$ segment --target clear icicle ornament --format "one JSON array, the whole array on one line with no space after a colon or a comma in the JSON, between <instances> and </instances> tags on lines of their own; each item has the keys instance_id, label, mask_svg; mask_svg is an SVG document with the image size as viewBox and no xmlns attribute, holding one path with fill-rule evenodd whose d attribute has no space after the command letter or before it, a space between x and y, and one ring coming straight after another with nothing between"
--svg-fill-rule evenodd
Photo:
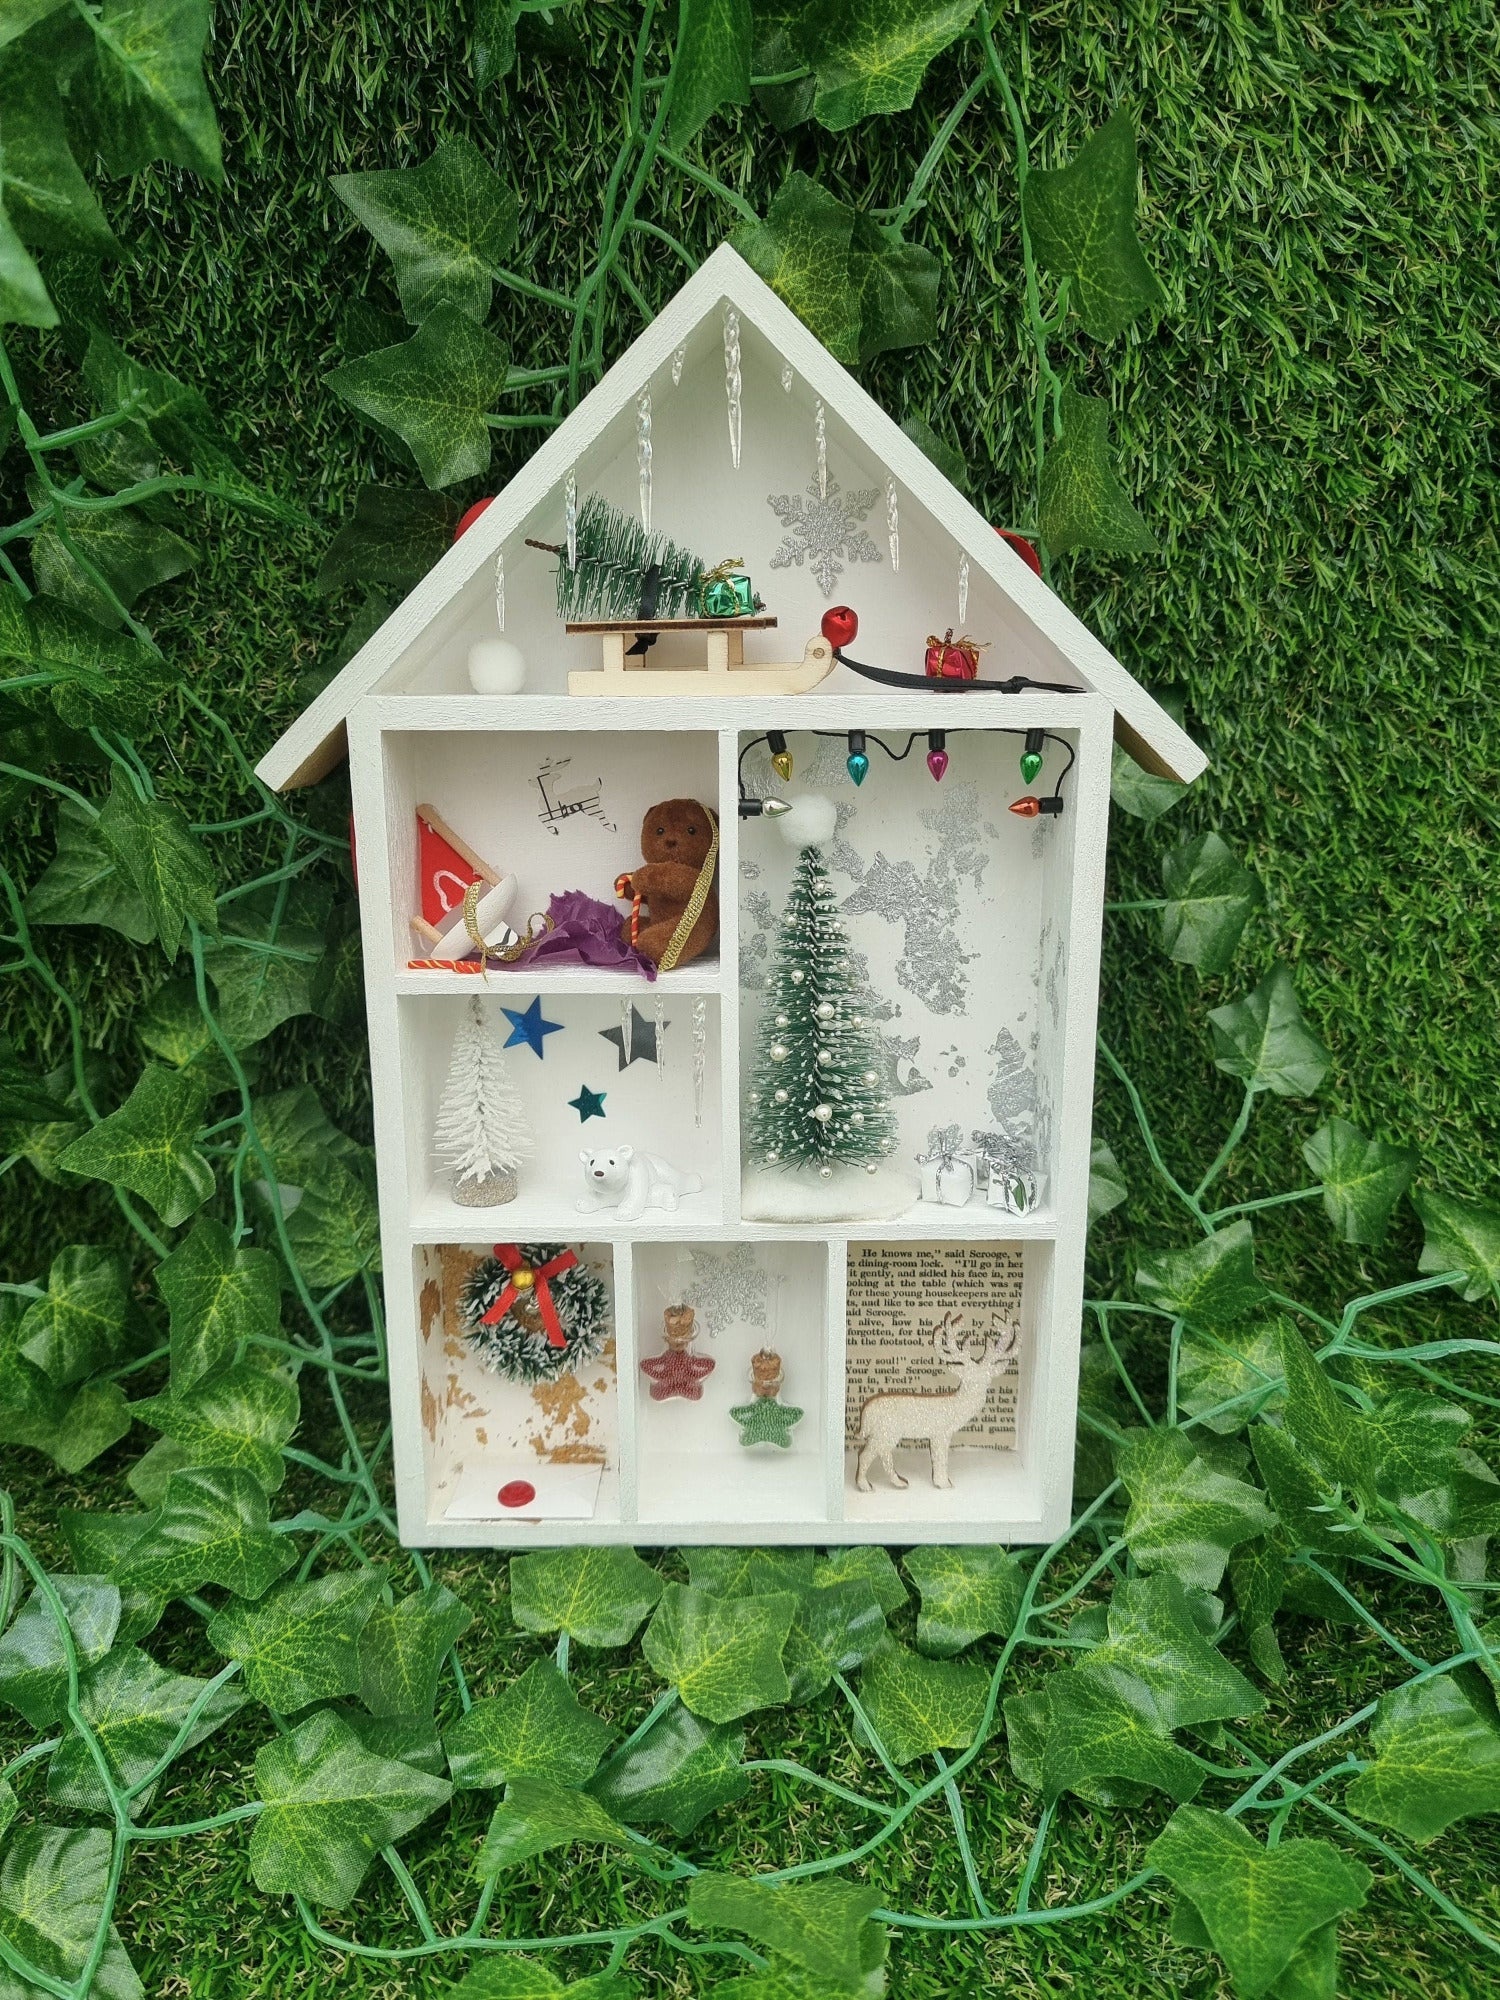
<instances>
[{"instance_id":1,"label":"clear icicle ornament","mask_svg":"<svg viewBox=\"0 0 1500 2000\"><path fill-rule=\"evenodd\" d=\"M639 501L643 528L649 531L651 524L652 498L652 401L650 389L641 392L637 405L637 449Z\"/></svg>"},{"instance_id":2,"label":"clear icicle ornament","mask_svg":"<svg viewBox=\"0 0 1500 2000\"><path fill-rule=\"evenodd\" d=\"M894 479L887 478L885 491L888 544L892 573L899 573L900 551L898 494Z\"/></svg>"},{"instance_id":3,"label":"clear icicle ornament","mask_svg":"<svg viewBox=\"0 0 1500 2000\"><path fill-rule=\"evenodd\" d=\"M957 623L961 627L965 623L967 613L970 565L965 553L960 558L957 595L958 605Z\"/></svg>"},{"instance_id":4,"label":"clear icicle ornament","mask_svg":"<svg viewBox=\"0 0 1500 2000\"><path fill-rule=\"evenodd\" d=\"M654 999L655 1054L658 1077L663 1077L665 1072L664 1056L666 1023L664 997L658 991Z\"/></svg>"},{"instance_id":5,"label":"clear icicle ornament","mask_svg":"<svg viewBox=\"0 0 1500 2000\"><path fill-rule=\"evenodd\" d=\"M621 1003L622 1068L628 1068L632 1060L633 1034L633 1006L629 997L624 997Z\"/></svg>"},{"instance_id":6,"label":"clear icicle ornament","mask_svg":"<svg viewBox=\"0 0 1500 2000\"><path fill-rule=\"evenodd\" d=\"M672 356L671 365L671 380L674 387L680 386L681 378L685 361L686 351L685 346L679 346Z\"/></svg>"},{"instance_id":7,"label":"clear icicle ornament","mask_svg":"<svg viewBox=\"0 0 1500 2000\"><path fill-rule=\"evenodd\" d=\"M823 402L818 400L815 413L815 428L818 492L820 501L827 499L827 431L826 414Z\"/></svg>"},{"instance_id":8,"label":"clear icicle ornament","mask_svg":"<svg viewBox=\"0 0 1500 2000\"><path fill-rule=\"evenodd\" d=\"M737 313L731 308L724 315L723 328L727 414L733 468L738 471L741 461L742 417L742 392L740 326Z\"/></svg>"},{"instance_id":9,"label":"clear icicle ornament","mask_svg":"<svg viewBox=\"0 0 1500 2000\"><path fill-rule=\"evenodd\" d=\"M706 1035L707 1001L701 995L694 999L692 1011L692 1080L695 1127L701 1127L702 1123L706 1069Z\"/></svg>"},{"instance_id":10,"label":"clear icicle ornament","mask_svg":"<svg viewBox=\"0 0 1500 2000\"><path fill-rule=\"evenodd\" d=\"M789 363L784 363L781 369L781 385L785 393L790 394L795 383L795 372Z\"/></svg>"},{"instance_id":11,"label":"clear icicle ornament","mask_svg":"<svg viewBox=\"0 0 1500 2000\"><path fill-rule=\"evenodd\" d=\"M577 523L578 513L576 472L570 468L565 483L565 533L568 569L577 569Z\"/></svg>"},{"instance_id":12,"label":"clear icicle ornament","mask_svg":"<svg viewBox=\"0 0 1500 2000\"><path fill-rule=\"evenodd\" d=\"M497 551L495 561L494 582L497 629L503 634L505 630L506 618L504 553L503 545Z\"/></svg>"}]
</instances>

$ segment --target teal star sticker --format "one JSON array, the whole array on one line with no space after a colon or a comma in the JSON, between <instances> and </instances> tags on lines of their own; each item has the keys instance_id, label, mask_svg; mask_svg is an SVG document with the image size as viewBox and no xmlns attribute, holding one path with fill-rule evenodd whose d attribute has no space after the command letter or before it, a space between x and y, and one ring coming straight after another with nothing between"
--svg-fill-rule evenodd
<instances>
[{"instance_id":1,"label":"teal star sticker","mask_svg":"<svg viewBox=\"0 0 1500 2000\"><path fill-rule=\"evenodd\" d=\"M585 1122L592 1117L602 1118L606 1115L604 1109L605 1100L607 1093L596 1093L583 1084L577 1097L568 1101L571 1107L577 1109L581 1122Z\"/></svg>"},{"instance_id":2,"label":"teal star sticker","mask_svg":"<svg viewBox=\"0 0 1500 2000\"><path fill-rule=\"evenodd\" d=\"M561 1031L562 1024L546 1022L541 1013L542 1001L538 996L524 1011L503 1007L502 1011L511 1024L511 1031L504 1046L508 1048L524 1044L530 1047L542 1059L544 1052L544 1039L547 1034Z\"/></svg>"},{"instance_id":3,"label":"teal star sticker","mask_svg":"<svg viewBox=\"0 0 1500 2000\"><path fill-rule=\"evenodd\" d=\"M785 1449L791 1449L791 1431L804 1415L803 1409L781 1403L773 1398L757 1397L753 1402L730 1409L730 1414L741 1430L740 1442L742 1446L769 1444Z\"/></svg>"}]
</instances>

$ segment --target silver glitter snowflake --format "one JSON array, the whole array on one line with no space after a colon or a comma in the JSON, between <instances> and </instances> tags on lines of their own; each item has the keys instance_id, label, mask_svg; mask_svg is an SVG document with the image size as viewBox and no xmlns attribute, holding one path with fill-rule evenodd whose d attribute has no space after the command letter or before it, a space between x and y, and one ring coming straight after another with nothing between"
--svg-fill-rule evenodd
<instances>
[{"instance_id":1,"label":"silver glitter snowflake","mask_svg":"<svg viewBox=\"0 0 1500 2000\"><path fill-rule=\"evenodd\" d=\"M820 497L816 475L802 494L768 496L768 502L788 533L771 560L771 569L809 566L825 597L830 596L846 562L880 563L882 554L868 533L859 525L880 497L880 489L861 489L842 494L837 480L828 476L826 497Z\"/></svg>"},{"instance_id":2,"label":"silver glitter snowflake","mask_svg":"<svg viewBox=\"0 0 1500 2000\"><path fill-rule=\"evenodd\" d=\"M695 1249L691 1254L691 1273L686 1295L703 1329L712 1337L737 1323L763 1328L767 1325L768 1286L766 1274L759 1262L755 1245L739 1244L717 1254Z\"/></svg>"}]
</instances>

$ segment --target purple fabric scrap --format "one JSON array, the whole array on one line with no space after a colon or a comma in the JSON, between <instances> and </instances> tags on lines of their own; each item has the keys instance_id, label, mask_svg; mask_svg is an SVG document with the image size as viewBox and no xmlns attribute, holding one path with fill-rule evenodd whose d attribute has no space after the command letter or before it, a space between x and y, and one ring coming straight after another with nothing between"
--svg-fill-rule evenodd
<instances>
[{"instance_id":1,"label":"purple fabric scrap","mask_svg":"<svg viewBox=\"0 0 1500 2000\"><path fill-rule=\"evenodd\" d=\"M631 970L654 982L658 970L657 965L626 942L622 936L623 915L616 909L580 891L569 891L551 895L548 913L554 926L514 961L488 960L490 968L526 972L537 966L575 964L608 969Z\"/></svg>"}]
</instances>

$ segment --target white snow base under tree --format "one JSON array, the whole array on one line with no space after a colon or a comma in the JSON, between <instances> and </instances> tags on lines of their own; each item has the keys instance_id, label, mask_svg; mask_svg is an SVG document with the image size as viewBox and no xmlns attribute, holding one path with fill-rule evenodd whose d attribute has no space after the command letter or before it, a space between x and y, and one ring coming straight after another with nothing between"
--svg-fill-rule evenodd
<instances>
[{"instance_id":1,"label":"white snow base under tree","mask_svg":"<svg viewBox=\"0 0 1500 2000\"><path fill-rule=\"evenodd\" d=\"M917 1201L921 1190L916 1179L893 1165L882 1164L872 1173L863 1168L835 1165L829 1178L824 1180L816 1168L772 1169L746 1169L742 1183L742 1214L749 1220L784 1222L890 1219Z\"/></svg>"}]
</instances>

